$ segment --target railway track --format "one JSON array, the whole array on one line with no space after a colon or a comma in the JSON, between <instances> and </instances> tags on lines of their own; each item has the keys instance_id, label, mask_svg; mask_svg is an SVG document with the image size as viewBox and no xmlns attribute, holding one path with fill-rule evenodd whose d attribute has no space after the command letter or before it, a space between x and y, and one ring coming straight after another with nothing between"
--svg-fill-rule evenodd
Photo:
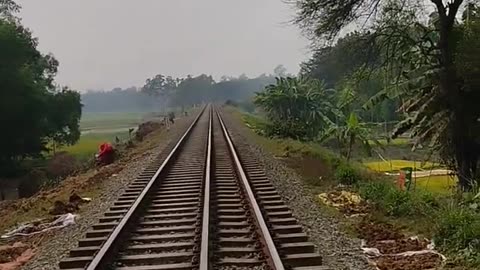
<instances>
[{"instance_id":1,"label":"railway track","mask_svg":"<svg viewBox=\"0 0 480 270\"><path fill-rule=\"evenodd\" d=\"M110 269L133 270L202 269L270 269L323 270L321 258L314 250L314 245L308 241L300 226L256 162L241 157L242 149L236 149L221 116L211 105L203 109L180 139L161 155L133 181L115 203L79 242L78 248L71 250L69 256L60 262L59 269Z\"/></svg>"}]
</instances>

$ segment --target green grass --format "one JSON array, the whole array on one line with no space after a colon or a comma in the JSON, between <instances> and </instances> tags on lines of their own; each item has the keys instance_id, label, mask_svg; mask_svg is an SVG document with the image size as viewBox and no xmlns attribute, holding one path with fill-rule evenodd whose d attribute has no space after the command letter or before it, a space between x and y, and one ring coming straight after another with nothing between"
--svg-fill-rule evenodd
<instances>
[{"instance_id":1,"label":"green grass","mask_svg":"<svg viewBox=\"0 0 480 270\"><path fill-rule=\"evenodd\" d=\"M94 155L98 151L99 145L106 142L111 143L115 142L115 136L118 136L120 140L124 140L128 138L128 132L117 132L115 133L95 133L82 135L79 141L74 145L70 146L66 146L59 149L59 151L65 151L73 155L78 158L87 158Z\"/></svg>"},{"instance_id":2,"label":"green grass","mask_svg":"<svg viewBox=\"0 0 480 270\"><path fill-rule=\"evenodd\" d=\"M143 118L147 114L143 113L84 113L80 122L80 127L82 131L89 130L109 129L128 128L140 124Z\"/></svg>"},{"instance_id":3,"label":"green grass","mask_svg":"<svg viewBox=\"0 0 480 270\"><path fill-rule=\"evenodd\" d=\"M416 180L416 186L421 189L430 191L431 193L446 195L451 194L456 185L457 179L456 177L448 175L441 175L437 176L433 176L418 178Z\"/></svg>"},{"instance_id":4,"label":"green grass","mask_svg":"<svg viewBox=\"0 0 480 270\"><path fill-rule=\"evenodd\" d=\"M410 139L406 138L398 138L394 139L389 141L388 143L386 139L381 139L377 140L380 144L385 145L399 145L397 146L403 145L407 145L411 144L411 143ZM369 140L369 142L371 145L375 145L375 142L371 140Z\"/></svg>"},{"instance_id":5,"label":"green grass","mask_svg":"<svg viewBox=\"0 0 480 270\"><path fill-rule=\"evenodd\" d=\"M380 160L382 161L373 161L364 163L365 166L370 169L379 172L386 172L397 171L405 167L411 167L415 169L413 170L425 170L430 169L435 167L435 164L431 162L410 161L406 160L390 160L386 161Z\"/></svg>"},{"instance_id":6,"label":"green grass","mask_svg":"<svg viewBox=\"0 0 480 270\"><path fill-rule=\"evenodd\" d=\"M319 173L315 168L327 165L334 174L335 187L341 181L348 183L354 183L350 188L356 191L371 204L370 217L394 224L408 231L434 239L438 248L455 262L450 262L452 267L461 267L456 269L480 269L480 213L469 206L474 205L480 205L480 197L473 203L466 200L459 200L456 196L452 196L452 185L455 185L456 179L446 175L417 178L416 189L407 192L397 189L392 178L373 173L372 171L386 172L391 171L397 171L403 167L415 167L418 171L439 168L438 164L417 162L398 159L391 162L377 161L360 164L352 162L350 168L345 168L343 158L315 143L308 143L285 139L273 139L262 136L261 127L266 123L261 119L252 115L244 115L237 111L231 112L240 117L256 134L251 133L252 139L258 144L275 155L286 157L287 165L298 171L312 192L325 192L329 187L322 185L321 181L311 181L311 176L305 171L310 170ZM400 143L392 147L405 147Z\"/></svg>"},{"instance_id":7,"label":"green grass","mask_svg":"<svg viewBox=\"0 0 480 270\"><path fill-rule=\"evenodd\" d=\"M142 122L142 119L147 115L144 113L84 113L80 122L80 126L82 134L78 142L74 145L61 147L58 151L65 151L73 155L78 158L87 158L93 156L98 150L99 145L105 142L111 143L115 141L115 137L118 136L120 140L124 140L128 138L128 128L136 126Z\"/></svg>"}]
</instances>

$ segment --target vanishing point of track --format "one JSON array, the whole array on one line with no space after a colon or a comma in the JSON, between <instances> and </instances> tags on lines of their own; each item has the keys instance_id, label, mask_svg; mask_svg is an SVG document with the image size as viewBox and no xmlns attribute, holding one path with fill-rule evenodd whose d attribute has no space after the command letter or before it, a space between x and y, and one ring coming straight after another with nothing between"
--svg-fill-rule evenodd
<instances>
[{"instance_id":1,"label":"vanishing point of track","mask_svg":"<svg viewBox=\"0 0 480 270\"><path fill-rule=\"evenodd\" d=\"M306 235L265 175L261 167L247 156L242 156L243 150L235 146L219 112L212 106L207 106L198 115L184 134L140 174L97 223L87 233L84 239L80 240L78 247L70 251L69 256L60 262L60 269L85 269L89 270L112 269L130 270L251 269L275 269L317 270L324 269L321 258L314 250L314 245L308 241Z\"/></svg>"}]
</instances>

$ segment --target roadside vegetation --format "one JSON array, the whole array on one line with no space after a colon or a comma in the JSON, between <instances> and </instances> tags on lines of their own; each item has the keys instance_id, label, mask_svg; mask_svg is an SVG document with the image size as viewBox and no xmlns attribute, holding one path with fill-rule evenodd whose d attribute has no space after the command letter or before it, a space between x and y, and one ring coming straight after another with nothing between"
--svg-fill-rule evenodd
<instances>
[{"instance_id":1,"label":"roadside vegetation","mask_svg":"<svg viewBox=\"0 0 480 270\"><path fill-rule=\"evenodd\" d=\"M248 127L258 134L256 140L302 174L315 192L323 192L340 188L353 191L369 202L369 215L372 219L401 226L408 231L425 235L433 239L438 248L447 253L452 263L461 269L480 267L480 202L478 166L479 145L478 121L480 114L478 104L478 52L480 37L480 9L475 1L430 1L433 12L427 13L426 4L415 1L321 1L300 0L295 2L298 12L296 22L314 42L315 51L311 59L302 64L302 70L298 76L280 77L253 98L256 113L244 112L241 117ZM365 29L339 37L339 32L351 22L364 22ZM400 181L399 173L411 171L413 175L411 184Z\"/></svg>"}]
</instances>

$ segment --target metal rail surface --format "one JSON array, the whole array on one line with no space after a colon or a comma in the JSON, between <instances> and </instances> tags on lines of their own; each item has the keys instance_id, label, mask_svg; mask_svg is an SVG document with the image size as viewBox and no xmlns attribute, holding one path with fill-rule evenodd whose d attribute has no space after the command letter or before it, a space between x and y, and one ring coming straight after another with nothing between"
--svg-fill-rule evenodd
<instances>
[{"instance_id":1,"label":"metal rail surface","mask_svg":"<svg viewBox=\"0 0 480 270\"><path fill-rule=\"evenodd\" d=\"M249 153L241 144L235 145L220 111L208 104L199 114L178 141L172 144L129 185L125 191L92 229L88 231L85 238L79 241L79 247L71 250L69 256L60 262L60 269L86 269L90 270L109 269L133 270L202 269L271 269L275 270L292 269L302 270L323 269L321 258L314 250L314 245L310 243L291 213L265 175L258 162L244 158Z\"/></svg>"}]
</instances>

